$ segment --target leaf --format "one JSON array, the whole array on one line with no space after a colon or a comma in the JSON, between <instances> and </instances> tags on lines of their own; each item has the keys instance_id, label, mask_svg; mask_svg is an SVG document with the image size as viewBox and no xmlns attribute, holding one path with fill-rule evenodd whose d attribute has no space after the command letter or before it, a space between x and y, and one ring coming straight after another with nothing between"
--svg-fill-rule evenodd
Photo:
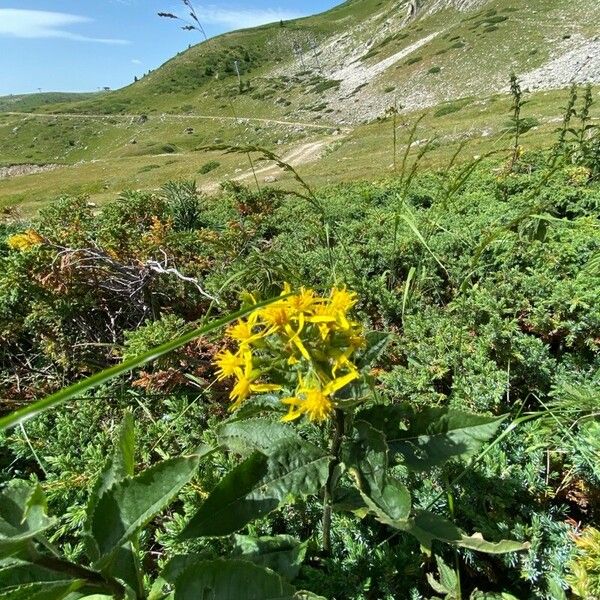
<instances>
[{"instance_id":1,"label":"leaf","mask_svg":"<svg viewBox=\"0 0 600 600\"><path fill-rule=\"evenodd\" d=\"M172 589L177 578L182 573L190 566L204 560L202 556L191 554L179 555L173 557L168 561L159 575L154 582L149 593L148 600L163 600L165 597L165 590ZM172 599L172 594L169 594L168 598Z\"/></svg>"},{"instance_id":2,"label":"leaf","mask_svg":"<svg viewBox=\"0 0 600 600\"><path fill-rule=\"evenodd\" d=\"M283 423L262 418L250 418L250 419L230 421L219 426L216 431L219 443L240 454L246 454L250 451L257 450L268 454L274 446L285 440L293 439L300 440L294 428Z\"/></svg>"},{"instance_id":3,"label":"leaf","mask_svg":"<svg viewBox=\"0 0 600 600\"><path fill-rule=\"evenodd\" d=\"M356 419L353 425L354 436L349 446L348 454L344 462L347 466L360 481L359 487L368 495L374 490L383 486L388 463L388 446L383 433L373 427L366 421Z\"/></svg>"},{"instance_id":4,"label":"leaf","mask_svg":"<svg viewBox=\"0 0 600 600\"><path fill-rule=\"evenodd\" d=\"M375 364L380 359L388 345L392 337L391 334L378 331L371 331L366 334L365 339L366 337L367 346L364 352L360 355L356 361L357 367L362 370Z\"/></svg>"},{"instance_id":5,"label":"leaf","mask_svg":"<svg viewBox=\"0 0 600 600\"><path fill-rule=\"evenodd\" d=\"M492 554L501 554L528 549L529 544L514 541L504 540L494 543L485 541L480 533L469 537L454 524L445 518L425 510L416 511L415 516L406 522L397 522L398 528L414 535L425 549L430 551L433 540L443 541L452 545Z\"/></svg>"},{"instance_id":6,"label":"leaf","mask_svg":"<svg viewBox=\"0 0 600 600\"><path fill-rule=\"evenodd\" d=\"M13 480L0 494L0 557L14 554L28 542L49 528L55 522L46 515L46 502L42 491L40 487L21 480Z\"/></svg>"},{"instance_id":7,"label":"leaf","mask_svg":"<svg viewBox=\"0 0 600 600\"><path fill-rule=\"evenodd\" d=\"M201 458L213 450L203 447L194 455L175 458L164 461L146 470L136 477L126 479L116 483L99 499L91 522L91 532L97 544L101 557L101 564L107 564L118 549L170 503L176 496L181 488L192 479L196 472Z\"/></svg>"},{"instance_id":8,"label":"leaf","mask_svg":"<svg viewBox=\"0 0 600 600\"><path fill-rule=\"evenodd\" d=\"M447 593L455 594L458 583L458 578L456 575L456 571L445 563L440 556L436 556L435 561L437 565L438 572L440 579L440 584L446 589ZM435 590L436 592L440 592L440 590Z\"/></svg>"},{"instance_id":9,"label":"leaf","mask_svg":"<svg viewBox=\"0 0 600 600\"><path fill-rule=\"evenodd\" d=\"M67 581L47 582L24 585L9 591L0 592L0 600L62 600L71 593L84 586L86 582L83 580L69 580Z\"/></svg>"},{"instance_id":10,"label":"leaf","mask_svg":"<svg viewBox=\"0 0 600 600\"><path fill-rule=\"evenodd\" d=\"M102 569L102 573L106 575L117 579L123 582L138 596L143 596L144 584L143 580L144 574L135 545L131 542L128 542L113 551L108 558L101 562ZM132 537L137 538L136 534ZM136 545L138 541L136 538Z\"/></svg>"},{"instance_id":11,"label":"leaf","mask_svg":"<svg viewBox=\"0 0 600 600\"><path fill-rule=\"evenodd\" d=\"M268 471L268 457L257 451L251 454L246 460L236 467L222 479L189 522L180 535L181 540L204 536L212 536L227 535L240 529L254 519L269 513L277 507L279 503L278 499L271 497L254 498L254 494L261 486L261 482L266 478Z\"/></svg>"},{"instance_id":12,"label":"leaf","mask_svg":"<svg viewBox=\"0 0 600 600\"><path fill-rule=\"evenodd\" d=\"M379 405L363 411L357 417L365 420L384 433L391 452L399 454L408 468L417 471L424 471L443 464L450 459L468 457L480 450L483 445L495 435L506 416L492 417L469 414L447 408L429 407L418 411L409 405Z\"/></svg>"},{"instance_id":13,"label":"leaf","mask_svg":"<svg viewBox=\"0 0 600 600\"><path fill-rule=\"evenodd\" d=\"M388 448L384 435L365 421L354 421L355 437L351 446L348 461L348 467L350 472L354 477L363 500L368 508L376 514L378 520L384 523L392 525L397 521L406 520L410 515L412 503L410 492L401 482L388 475Z\"/></svg>"},{"instance_id":14,"label":"leaf","mask_svg":"<svg viewBox=\"0 0 600 600\"><path fill-rule=\"evenodd\" d=\"M93 516L98 502L107 491L116 483L134 475L135 434L134 429L133 416L130 412L126 412L118 432L112 455L106 462L102 471L96 481L89 498L86 510L86 521L84 528L87 554L89 558L94 561L100 558L100 552L91 533Z\"/></svg>"},{"instance_id":15,"label":"leaf","mask_svg":"<svg viewBox=\"0 0 600 600\"><path fill-rule=\"evenodd\" d=\"M453 544L459 543L462 535L458 527L445 518L428 511L421 510L416 512L414 517L406 521L397 523L397 527L415 536L423 548L430 552L433 540L438 540Z\"/></svg>"},{"instance_id":16,"label":"leaf","mask_svg":"<svg viewBox=\"0 0 600 600\"><path fill-rule=\"evenodd\" d=\"M474 590L471 595L469 600L518 600L518 598L511 594L506 592L499 593L493 592L482 592L478 590ZM563 598L566 598L566 596L563 591Z\"/></svg>"},{"instance_id":17,"label":"leaf","mask_svg":"<svg viewBox=\"0 0 600 600\"><path fill-rule=\"evenodd\" d=\"M41 582L48 582L59 581L64 582L65 578L64 573L59 573L35 564L21 560L14 560L9 563L4 562L0 563L0 590L11 587Z\"/></svg>"},{"instance_id":18,"label":"leaf","mask_svg":"<svg viewBox=\"0 0 600 600\"><path fill-rule=\"evenodd\" d=\"M280 296L246 307L241 310L206 324L157 347L100 372L41 400L30 404L25 407L0 418L0 431L4 430L24 422L51 409L59 406L91 389L95 388L112 379L142 366L191 342L205 334L220 328L237 319L245 316L257 309L263 307L280 300L286 296Z\"/></svg>"},{"instance_id":19,"label":"leaf","mask_svg":"<svg viewBox=\"0 0 600 600\"><path fill-rule=\"evenodd\" d=\"M283 535L268 537L259 537L235 535L234 555L277 572L288 580L293 580L298 575L307 550L307 543L301 543L293 537L288 535Z\"/></svg>"},{"instance_id":20,"label":"leaf","mask_svg":"<svg viewBox=\"0 0 600 600\"><path fill-rule=\"evenodd\" d=\"M204 536L222 536L234 533L256 518L262 517L276 508L289 497L317 493L323 486L327 478L330 458L314 445L301 440L286 440L277 445L268 457L257 451L223 478L196 513L180 535L181 539L187 539Z\"/></svg>"},{"instance_id":21,"label":"leaf","mask_svg":"<svg viewBox=\"0 0 600 600\"><path fill-rule=\"evenodd\" d=\"M463 534L460 541L457 545L461 547L491 554L501 554L525 550L529 548L531 544L510 540L502 540L498 542L487 542L479 532L471 536L467 536Z\"/></svg>"},{"instance_id":22,"label":"leaf","mask_svg":"<svg viewBox=\"0 0 600 600\"><path fill-rule=\"evenodd\" d=\"M284 581L278 574L252 563L241 560L230 560L219 559L210 561L200 561L187 568L175 581L175 600L197 600L201 599L236 600L292 600L296 591L292 585Z\"/></svg>"}]
</instances>

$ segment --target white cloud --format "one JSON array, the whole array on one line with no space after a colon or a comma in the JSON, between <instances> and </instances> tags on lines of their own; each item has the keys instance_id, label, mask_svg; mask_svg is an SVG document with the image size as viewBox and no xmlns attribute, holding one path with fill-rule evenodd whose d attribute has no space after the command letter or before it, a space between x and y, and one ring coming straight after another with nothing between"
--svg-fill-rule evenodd
<instances>
[{"instance_id":1,"label":"white cloud","mask_svg":"<svg viewBox=\"0 0 600 600\"><path fill-rule=\"evenodd\" d=\"M141 60L137 59L132 59L131 62L132 64L139 65L143 64L143 62Z\"/></svg>"},{"instance_id":2,"label":"white cloud","mask_svg":"<svg viewBox=\"0 0 600 600\"><path fill-rule=\"evenodd\" d=\"M0 11L0 36L5 36L29 39L50 38L59 38L77 41L110 44L128 44L127 40L107 38L96 38L78 34L66 29L70 26L91 23L92 19L82 16L65 13L45 11L17 9L2 9Z\"/></svg>"},{"instance_id":3,"label":"white cloud","mask_svg":"<svg viewBox=\"0 0 600 600\"><path fill-rule=\"evenodd\" d=\"M228 28L235 29L253 27L268 23L294 19L305 15L305 13L296 12L277 9L244 9L222 8L212 5L204 7L197 7L196 11L199 19L203 25L224 25Z\"/></svg>"}]
</instances>

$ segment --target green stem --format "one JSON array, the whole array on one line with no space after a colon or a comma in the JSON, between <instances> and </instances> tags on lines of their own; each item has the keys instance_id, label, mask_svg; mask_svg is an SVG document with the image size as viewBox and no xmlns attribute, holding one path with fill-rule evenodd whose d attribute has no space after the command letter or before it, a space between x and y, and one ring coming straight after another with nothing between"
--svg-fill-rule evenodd
<instances>
[{"instance_id":1,"label":"green stem","mask_svg":"<svg viewBox=\"0 0 600 600\"><path fill-rule=\"evenodd\" d=\"M462 587L461 583L460 560L458 549L454 548L453 550L454 554L455 569L456 579L456 600L462 600ZM451 482L447 481L447 494L449 511L451 516L453 520L455 519L454 498L450 487L450 483Z\"/></svg>"},{"instance_id":2,"label":"green stem","mask_svg":"<svg viewBox=\"0 0 600 600\"><path fill-rule=\"evenodd\" d=\"M331 448L331 454L332 458L329 465L329 469L328 478L325 486L322 524L323 532L322 547L324 555L331 555L331 527L333 496L337 476L336 471L341 461L340 455L345 427L345 419L344 412L340 409L335 409L335 428L333 434Z\"/></svg>"}]
</instances>

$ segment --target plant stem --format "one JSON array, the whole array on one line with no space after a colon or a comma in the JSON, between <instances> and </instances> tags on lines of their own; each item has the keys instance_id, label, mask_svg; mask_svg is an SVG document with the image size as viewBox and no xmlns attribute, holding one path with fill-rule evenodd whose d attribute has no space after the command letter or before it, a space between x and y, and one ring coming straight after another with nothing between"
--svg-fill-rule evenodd
<instances>
[{"instance_id":1,"label":"plant stem","mask_svg":"<svg viewBox=\"0 0 600 600\"><path fill-rule=\"evenodd\" d=\"M344 412L340 409L335 409L335 428L333 434L331 448L330 452L332 457L329 467L328 479L325 486L322 525L323 530L322 549L324 554L331 555L331 524L333 495L337 479L336 471L341 461L340 456L341 447L345 428L345 417Z\"/></svg>"}]
</instances>

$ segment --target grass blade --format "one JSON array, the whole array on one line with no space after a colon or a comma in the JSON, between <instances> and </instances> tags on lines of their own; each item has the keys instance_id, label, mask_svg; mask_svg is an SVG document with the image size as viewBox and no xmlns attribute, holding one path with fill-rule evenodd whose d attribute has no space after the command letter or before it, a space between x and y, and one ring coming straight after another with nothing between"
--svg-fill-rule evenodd
<instances>
[{"instance_id":1,"label":"grass blade","mask_svg":"<svg viewBox=\"0 0 600 600\"><path fill-rule=\"evenodd\" d=\"M247 315L256 309L270 304L284 297L280 296L253 305L204 325L146 352L100 372L45 398L0 418L0 431L20 424L55 407L59 406L93 388L143 365L147 364L166 354L181 347L203 335L218 329L237 319Z\"/></svg>"}]
</instances>

